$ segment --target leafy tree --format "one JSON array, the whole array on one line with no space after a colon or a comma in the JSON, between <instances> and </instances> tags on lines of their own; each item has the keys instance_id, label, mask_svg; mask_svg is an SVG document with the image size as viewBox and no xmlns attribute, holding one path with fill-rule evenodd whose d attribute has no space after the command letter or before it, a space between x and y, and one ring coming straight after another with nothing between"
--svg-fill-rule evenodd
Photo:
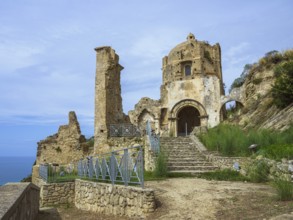
<instances>
[{"instance_id":1,"label":"leafy tree","mask_svg":"<svg viewBox=\"0 0 293 220\"><path fill-rule=\"evenodd\" d=\"M272 93L274 100L274 102L278 108L283 108L289 105L293 102L293 60L277 65L274 71L276 78L275 82L272 88Z\"/></svg>"},{"instance_id":2,"label":"leafy tree","mask_svg":"<svg viewBox=\"0 0 293 220\"><path fill-rule=\"evenodd\" d=\"M230 93L233 90L231 89L237 88L243 85L243 84L245 80L248 75L249 72L253 66L253 64L246 64L244 67L242 72L239 78L236 78L233 82L229 90Z\"/></svg>"}]
</instances>

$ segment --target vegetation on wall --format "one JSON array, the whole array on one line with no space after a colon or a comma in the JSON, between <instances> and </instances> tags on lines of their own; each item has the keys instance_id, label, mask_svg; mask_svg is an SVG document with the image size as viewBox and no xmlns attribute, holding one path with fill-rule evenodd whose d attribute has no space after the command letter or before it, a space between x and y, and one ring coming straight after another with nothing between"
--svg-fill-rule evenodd
<instances>
[{"instance_id":1,"label":"vegetation on wall","mask_svg":"<svg viewBox=\"0 0 293 220\"><path fill-rule=\"evenodd\" d=\"M210 150L215 151L219 151L222 155L229 156L247 156L251 153L248 148L251 144L257 144L259 149L258 154L264 155L272 159L278 159L284 155L287 155L286 158L293 158L293 151L288 145L293 144L293 125L287 130L282 132L278 132L270 131L265 129L259 130L252 129L248 131L242 130L238 125L221 124L217 126L208 130L208 132L199 136L200 139L206 147ZM274 148L275 150L271 150Z\"/></svg>"},{"instance_id":2,"label":"vegetation on wall","mask_svg":"<svg viewBox=\"0 0 293 220\"><path fill-rule=\"evenodd\" d=\"M251 78L255 71L260 71L264 71L263 70L275 67L276 82L272 90L275 102L278 107L284 107L291 103L293 99L293 71L292 73L293 66L292 61L293 63L293 50L288 50L283 52L279 52L274 50L268 52L257 62L253 64L245 64L244 69L239 78L236 78L230 87L229 92L234 88L241 87L247 78ZM252 82L255 84L259 84L261 81L261 79L256 79Z\"/></svg>"},{"instance_id":3,"label":"vegetation on wall","mask_svg":"<svg viewBox=\"0 0 293 220\"><path fill-rule=\"evenodd\" d=\"M239 78L236 78L233 82L229 90L230 93L232 89L237 88L242 86L245 81L246 78L253 65L251 64L246 64L244 67L244 68Z\"/></svg>"},{"instance_id":4,"label":"vegetation on wall","mask_svg":"<svg viewBox=\"0 0 293 220\"><path fill-rule=\"evenodd\" d=\"M274 100L275 105L280 108L283 108L293 103L293 58L292 60L284 62L276 66L274 71L276 78L275 82L272 88L272 93Z\"/></svg>"},{"instance_id":5,"label":"vegetation on wall","mask_svg":"<svg viewBox=\"0 0 293 220\"><path fill-rule=\"evenodd\" d=\"M212 63L212 59L210 54L209 51L204 51L204 57L211 63Z\"/></svg>"}]
</instances>

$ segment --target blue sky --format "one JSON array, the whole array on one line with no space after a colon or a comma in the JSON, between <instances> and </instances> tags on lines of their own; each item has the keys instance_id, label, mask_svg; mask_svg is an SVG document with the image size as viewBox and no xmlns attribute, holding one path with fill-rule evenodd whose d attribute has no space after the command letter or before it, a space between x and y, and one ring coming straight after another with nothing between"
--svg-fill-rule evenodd
<instances>
[{"instance_id":1,"label":"blue sky","mask_svg":"<svg viewBox=\"0 0 293 220\"><path fill-rule=\"evenodd\" d=\"M162 0L139 1L129 0L119 1L79 0L0 0L0 156L14 155L23 156L35 155L38 141L58 131L59 125L66 124L68 112L72 110L76 111L83 132L87 137L93 134L95 58L94 47L106 45L112 46L120 56L120 62L125 68L122 72L122 93L124 112L128 112L140 98L147 96L158 100L161 81L161 59L175 46L185 40L188 33L192 32L198 40L205 40L213 44L219 42L222 49L222 64L224 81L228 89L234 79L240 75L245 64L255 62L267 52L273 50L283 50L292 48L293 24L292 14L293 10L293 1L287 0L270 1L264 0L253 1L227 0L220 1Z\"/></svg>"}]
</instances>

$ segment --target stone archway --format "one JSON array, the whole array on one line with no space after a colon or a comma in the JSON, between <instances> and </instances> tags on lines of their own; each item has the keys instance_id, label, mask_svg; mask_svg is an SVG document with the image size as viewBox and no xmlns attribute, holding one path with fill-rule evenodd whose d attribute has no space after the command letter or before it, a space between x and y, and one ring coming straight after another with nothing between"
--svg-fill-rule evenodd
<instances>
[{"instance_id":1,"label":"stone archway","mask_svg":"<svg viewBox=\"0 0 293 220\"><path fill-rule=\"evenodd\" d=\"M198 110L195 107L191 106L185 106L187 107L183 107L178 113L177 118L177 136L184 136L188 135L193 131L194 127L200 126L200 114Z\"/></svg>"},{"instance_id":2,"label":"stone archway","mask_svg":"<svg viewBox=\"0 0 293 220\"><path fill-rule=\"evenodd\" d=\"M192 118L193 116L197 119L191 119L195 121L189 123L190 125L187 124L187 134L191 132L188 132L191 128L191 127L198 126L207 126L208 122L208 116L205 109L202 104L194 100L190 99L186 99L181 101L174 105L170 113L171 117L169 119L170 136L176 136L181 135L178 133L181 133L182 129L178 129L178 126L184 126L180 123L185 123L180 121L178 125L178 115L182 117L183 114L189 114ZM184 131L186 130L185 128ZM186 131L185 134L186 136Z\"/></svg>"}]
</instances>

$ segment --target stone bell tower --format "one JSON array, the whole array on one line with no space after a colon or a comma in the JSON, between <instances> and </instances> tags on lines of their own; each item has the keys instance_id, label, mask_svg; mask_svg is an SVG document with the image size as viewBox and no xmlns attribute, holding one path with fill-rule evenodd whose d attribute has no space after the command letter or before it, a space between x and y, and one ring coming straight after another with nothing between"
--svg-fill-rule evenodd
<instances>
[{"instance_id":1,"label":"stone bell tower","mask_svg":"<svg viewBox=\"0 0 293 220\"><path fill-rule=\"evenodd\" d=\"M109 135L109 124L115 124L123 122L123 114L121 92L120 77L120 73L123 68L119 63L119 57L112 48L108 46L95 48L96 54L96 67L95 90L95 116L94 133L94 137L95 145L94 143L95 153L97 153L107 143L107 139Z\"/></svg>"}]
</instances>

